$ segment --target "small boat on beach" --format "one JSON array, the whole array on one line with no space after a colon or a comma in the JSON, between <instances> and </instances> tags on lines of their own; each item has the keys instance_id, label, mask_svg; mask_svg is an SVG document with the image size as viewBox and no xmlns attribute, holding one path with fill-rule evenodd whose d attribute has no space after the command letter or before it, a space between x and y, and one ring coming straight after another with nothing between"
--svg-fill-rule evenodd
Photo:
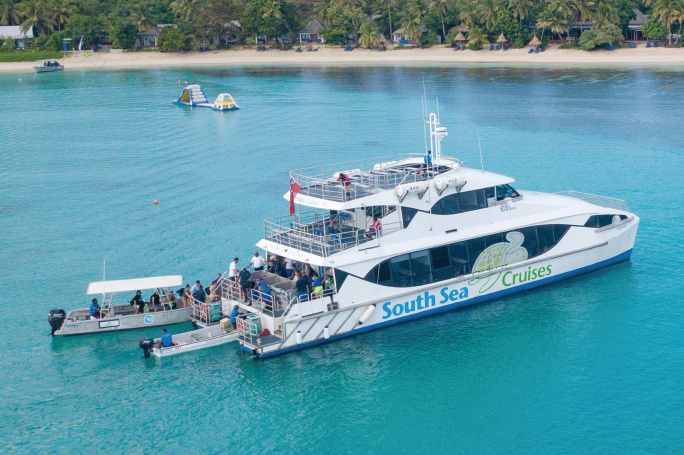
<instances>
[{"instance_id":1,"label":"small boat on beach","mask_svg":"<svg viewBox=\"0 0 684 455\"><path fill-rule=\"evenodd\" d=\"M239 110L239 107L233 98L229 93L223 93L219 94L214 103L209 103L206 95L199 84L189 84L191 85L186 85L179 98L173 103L178 105L194 107L205 107L220 111L226 111Z\"/></svg>"},{"instance_id":2,"label":"small boat on beach","mask_svg":"<svg viewBox=\"0 0 684 455\"><path fill-rule=\"evenodd\" d=\"M51 72L60 71L64 70L64 66L59 63L57 59L45 59L36 61L36 65L34 66L34 70L38 73Z\"/></svg>"},{"instance_id":3,"label":"small boat on beach","mask_svg":"<svg viewBox=\"0 0 684 455\"><path fill-rule=\"evenodd\" d=\"M213 347L237 340L238 332L233 330L228 319L224 319L220 324L213 325L198 329L193 331L172 335L173 346L163 347L160 338L153 339L149 338L141 340L139 346L143 349L145 358L149 358L151 354L159 358L179 354L186 352Z\"/></svg>"},{"instance_id":4,"label":"small boat on beach","mask_svg":"<svg viewBox=\"0 0 684 455\"><path fill-rule=\"evenodd\" d=\"M48 318L52 331L52 335L59 336L68 336L89 334L172 325L191 321L190 317L193 313L193 307L179 308L172 289L182 285L183 277L178 275L95 282L90 283L86 294L90 296L102 294L102 305L97 307L97 311L92 310L95 307L72 310L67 313L62 309L51 309ZM143 291L145 290L159 291L159 306L138 299L138 308L131 302L126 301L122 304L114 305L113 300L117 293Z\"/></svg>"}]
</instances>

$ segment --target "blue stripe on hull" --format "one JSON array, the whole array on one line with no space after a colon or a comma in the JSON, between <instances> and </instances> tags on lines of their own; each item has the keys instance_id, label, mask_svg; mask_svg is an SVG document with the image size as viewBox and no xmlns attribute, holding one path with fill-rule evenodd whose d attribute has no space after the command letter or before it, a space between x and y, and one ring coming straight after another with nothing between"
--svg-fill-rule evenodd
<instances>
[{"instance_id":1,"label":"blue stripe on hull","mask_svg":"<svg viewBox=\"0 0 684 455\"><path fill-rule=\"evenodd\" d=\"M632 251L631 249L621 254L609 259L565 273L521 285L514 288L502 290L490 294L469 299L462 303L456 303L388 321L375 324L365 327L361 327L351 332L336 336L326 340L324 339L261 355L256 354L260 358L268 358L331 341L336 340L377 329L383 327L411 320L461 308L537 287L587 273L608 266L629 260L631 256ZM254 356L253 350L240 345L243 350Z\"/></svg>"}]
</instances>

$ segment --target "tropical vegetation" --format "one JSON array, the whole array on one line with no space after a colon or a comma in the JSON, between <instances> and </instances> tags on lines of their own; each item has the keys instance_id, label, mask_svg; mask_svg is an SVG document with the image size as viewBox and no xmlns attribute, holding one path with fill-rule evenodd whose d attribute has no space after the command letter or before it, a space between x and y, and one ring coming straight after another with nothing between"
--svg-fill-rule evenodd
<instances>
[{"instance_id":1,"label":"tropical vegetation","mask_svg":"<svg viewBox=\"0 0 684 455\"><path fill-rule=\"evenodd\" d=\"M0 25L18 25L24 32L32 28L35 38L26 41L29 48L56 51L64 38L70 39L72 48L80 42L86 48L103 44L126 49L134 48L140 34L154 30L159 33L156 45L167 51L184 50L209 43L223 47L233 43L272 42L282 46L296 41L298 32L312 18L317 18L323 26L320 35L329 44L355 43L366 48L375 46L384 39L391 40L392 33L401 28L403 37L416 46L440 42L450 45L459 32L454 28L460 24L470 49L476 49L496 41L502 33L511 46L522 47L535 35L543 41L553 38L570 45L575 37L580 48L589 49L619 41L626 32L629 21L635 18L634 8L638 8L652 18L644 26L644 36L652 39L668 37L670 44L679 39L684 23L684 0L347 0L0 0ZM583 35L576 23L587 23ZM1 49L8 50L12 43L7 39Z\"/></svg>"}]
</instances>

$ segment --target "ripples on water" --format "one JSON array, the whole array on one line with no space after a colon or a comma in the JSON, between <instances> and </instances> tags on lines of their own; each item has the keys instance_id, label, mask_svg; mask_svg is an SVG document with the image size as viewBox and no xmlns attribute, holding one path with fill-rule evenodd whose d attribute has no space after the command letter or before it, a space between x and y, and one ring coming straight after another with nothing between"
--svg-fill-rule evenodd
<instances>
[{"instance_id":1,"label":"ripples on water","mask_svg":"<svg viewBox=\"0 0 684 455\"><path fill-rule=\"evenodd\" d=\"M247 68L184 70L67 72L50 75L0 75L0 278L1 282L0 437L8 453L492 453L681 452L683 344L681 297L683 130L679 127L684 96L684 72L669 69L470 68ZM106 258L108 279L176 273L209 281L237 254L246 262L261 234L261 219L285 214L289 169L423 149L420 95L424 76L429 96L438 96L441 118L450 134L443 144L446 153L478 166L477 129L481 136L486 169L515 176L518 188L548 191L571 189L625 198L642 220L632 262L476 307L408 323L262 362L251 360L231 345L158 361L143 361L137 343L145 332L51 340L46 319L49 308L85 305L87 283L101 279L101 261ZM173 106L179 79L201 83L209 98L230 91L244 109L228 114Z\"/></svg>"}]
</instances>

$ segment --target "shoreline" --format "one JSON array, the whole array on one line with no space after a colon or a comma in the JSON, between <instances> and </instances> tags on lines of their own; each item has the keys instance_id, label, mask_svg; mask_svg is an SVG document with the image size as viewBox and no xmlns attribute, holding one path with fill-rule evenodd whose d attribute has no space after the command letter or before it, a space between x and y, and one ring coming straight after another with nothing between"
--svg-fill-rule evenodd
<instances>
[{"instance_id":1,"label":"shoreline","mask_svg":"<svg viewBox=\"0 0 684 455\"><path fill-rule=\"evenodd\" d=\"M340 65L363 66L406 65L448 66L462 64L493 64L499 66L541 67L559 65L606 66L610 67L677 66L684 68L684 48L648 48L641 46L634 49L623 48L610 51L603 50L587 51L571 49L561 49L557 46L549 46L544 53L528 54L529 48L494 51L485 50L475 51L455 51L451 48L407 49L385 51L358 49L348 52L340 48L319 48L317 52L296 52L292 49L285 51L275 49L259 52L253 49L217 50L201 53L197 51L178 53L142 52L123 52L115 49L109 53L101 52L93 53L88 57L83 57L78 52L61 60L66 70L111 69L143 69L150 68L214 66L221 67L254 65L271 66L335 66ZM0 66L0 72L7 73L33 72L34 62L2 62Z\"/></svg>"}]
</instances>

